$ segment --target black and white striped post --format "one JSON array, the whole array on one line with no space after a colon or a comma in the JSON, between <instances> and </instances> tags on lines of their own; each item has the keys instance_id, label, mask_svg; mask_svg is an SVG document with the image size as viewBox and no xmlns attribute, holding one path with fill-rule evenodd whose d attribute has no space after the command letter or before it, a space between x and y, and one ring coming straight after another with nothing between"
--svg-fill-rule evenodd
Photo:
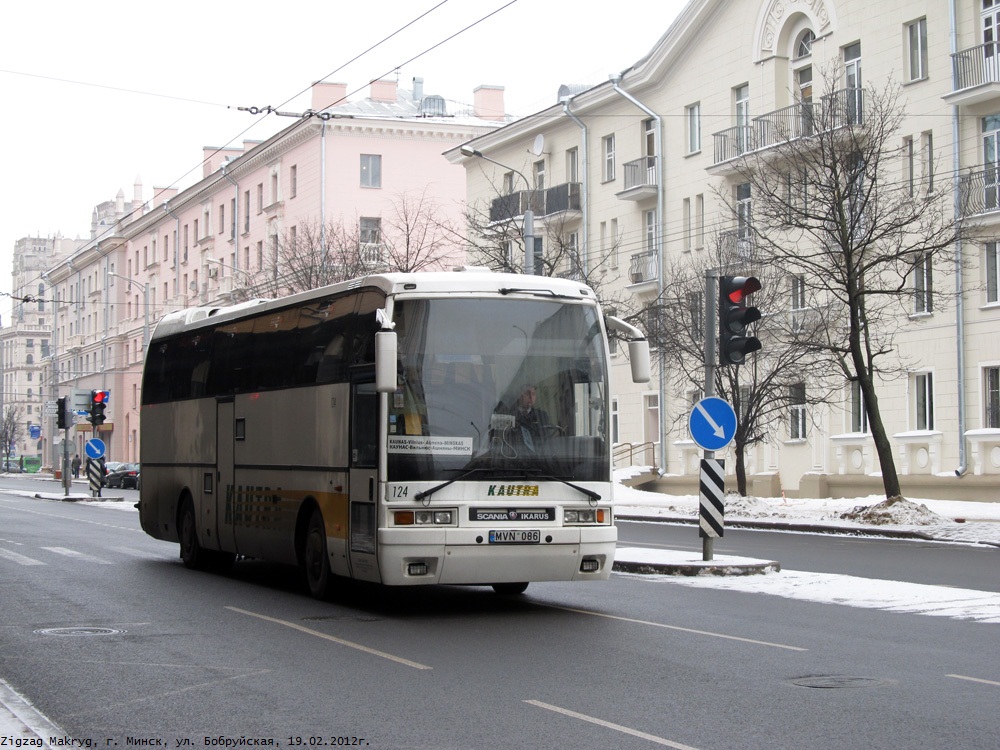
<instances>
[{"instance_id":1,"label":"black and white striped post","mask_svg":"<svg viewBox=\"0 0 1000 750\"><path fill-rule=\"evenodd\" d=\"M699 532L701 537L707 540L722 537L724 533L724 508L725 484L724 461L720 459L708 458L703 458L700 463L699 500ZM706 560L712 560L710 555Z\"/></svg>"}]
</instances>

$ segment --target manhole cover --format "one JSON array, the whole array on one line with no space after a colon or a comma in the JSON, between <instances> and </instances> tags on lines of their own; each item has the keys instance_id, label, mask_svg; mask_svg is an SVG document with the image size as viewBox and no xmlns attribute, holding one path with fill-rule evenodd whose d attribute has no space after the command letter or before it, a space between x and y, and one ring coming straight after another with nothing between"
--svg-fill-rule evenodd
<instances>
[{"instance_id":1,"label":"manhole cover","mask_svg":"<svg viewBox=\"0 0 1000 750\"><path fill-rule=\"evenodd\" d=\"M361 615L357 616L352 615L336 616L311 616L301 618L305 621L345 621L368 622L374 622L381 621L382 618L374 616L365 616Z\"/></svg>"},{"instance_id":2,"label":"manhole cover","mask_svg":"<svg viewBox=\"0 0 1000 750\"><path fill-rule=\"evenodd\" d=\"M864 677L844 675L827 675L825 676L811 676L792 680L792 684L803 687L824 689L876 687L888 684L885 680Z\"/></svg>"},{"instance_id":3,"label":"manhole cover","mask_svg":"<svg viewBox=\"0 0 1000 750\"><path fill-rule=\"evenodd\" d=\"M47 628L33 631L37 634L64 636L89 636L118 634L127 632L126 630L113 628L85 626L79 626L77 627Z\"/></svg>"}]
</instances>

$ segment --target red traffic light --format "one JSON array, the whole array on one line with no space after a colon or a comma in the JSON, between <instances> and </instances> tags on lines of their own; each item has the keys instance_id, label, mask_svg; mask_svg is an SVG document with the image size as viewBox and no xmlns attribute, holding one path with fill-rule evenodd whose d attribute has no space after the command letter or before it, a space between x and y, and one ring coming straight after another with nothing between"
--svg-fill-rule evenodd
<instances>
[{"instance_id":1,"label":"red traffic light","mask_svg":"<svg viewBox=\"0 0 1000 750\"><path fill-rule=\"evenodd\" d=\"M106 404L109 400L110 392L106 390L92 390L92 403L99 404Z\"/></svg>"},{"instance_id":2,"label":"red traffic light","mask_svg":"<svg viewBox=\"0 0 1000 750\"><path fill-rule=\"evenodd\" d=\"M728 290L727 295L731 302L735 304L741 304L748 296L762 288L760 281L755 277L722 277L728 281Z\"/></svg>"}]
</instances>

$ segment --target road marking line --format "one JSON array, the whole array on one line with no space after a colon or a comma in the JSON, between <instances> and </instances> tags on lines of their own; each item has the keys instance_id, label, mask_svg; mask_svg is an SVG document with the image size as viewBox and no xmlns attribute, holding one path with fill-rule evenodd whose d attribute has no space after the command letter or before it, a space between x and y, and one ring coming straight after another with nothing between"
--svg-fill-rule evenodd
<instances>
[{"instance_id":1,"label":"road marking line","mask_svg":"<svg viewBox=\"0 0 1000 750\"><path fill-rule=\"evenodd\" d=\"M614 615L593 611L548 604L538 604L543 606L570 612L606 618L626 622L645 625L695 634L759 645L800 652L808 651L810 649L788 645L757 640L719 633L677 626Z\"/></svg>"},{"instance_id":2,"label":"road marking line","mask_svg":"<svg viewBox=\"0 0 1000 750\"><path fill-rule=\"evenodd\" d=\"M1000 686L1000 682L985 679L977 678L955 674L948 674L947 677L990 685L996 686Z\"/></svg>"},{"instance_id":3,"label":"road marking line","mask_svg":"<svg viewBox=\"0 0 1000 750\"><path fill-rule=\"evenodd\" d=\"M230 606L224 608L235 612L292 628L301 632L340 644L376 656L418 669L428 670L432 667L359 644L314 630L289 621L279 619Z\"/></svg>"},{"instance_id":4,"label":"road marking line","mask_svg":"<svg viewBox=\"0 0 1000 750\"><path fill-rule=\"evenodd\" d=\"M640 738L678 750L697 750L691 746L675 742L647 733L563 708L535 700L525 700L524 702L540 708L592 723L597 725Z\"/></svg>"},{"instance_id":5,"label":"road marking line","mask_svg":"<svg viewBox=\"0 0 1000 750\"><path fill-rule=\"evenodd\" d=\"M4 558L12 561L20 565L24 566L45 565L46 563L20 554L15 552L0 548L0 558Z\"/></svg>"},{"instance_id":6,"label":"road marking line","mask_svg":"<svg viewBox=\"0 0 1000 750\"><path fill-rule=\"evenodd\" d=\"M84 561L110 565L114 564L109 561L90 555L66 548L58 547L42 547L42 549L67 557Z\"/></svg>"}]
</instances>

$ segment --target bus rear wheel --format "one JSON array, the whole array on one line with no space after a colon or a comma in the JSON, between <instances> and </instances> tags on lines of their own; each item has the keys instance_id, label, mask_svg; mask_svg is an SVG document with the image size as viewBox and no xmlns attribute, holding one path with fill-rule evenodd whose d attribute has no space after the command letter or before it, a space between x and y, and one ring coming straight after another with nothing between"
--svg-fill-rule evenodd
<instances>
[{"instance_id":1,"label":"bus rear wheel","mask_svg":"<svg viewBox=\"0 0 1000 750\"><path fill-rule=\"evenodd\" d=\"M509 583L497 583L492 585L492 587L497 594L506 595L518 595L524 593L529 585L528 582L513 582Z\"/></svg>"},{"instance_id":2,"label":"bus rear wheel","mask_svg":"<svg viewBox=\"0 0 1000 750\"><path fill-rule=\"evenodd\" d=\"M305 578L311 595L318 599L329 599L332 593L333 585L333 575L330 568L325 526L321 512L318 508L314 508L309 519L303 545L302 562Z\"/></svg>"}]
</instances>

